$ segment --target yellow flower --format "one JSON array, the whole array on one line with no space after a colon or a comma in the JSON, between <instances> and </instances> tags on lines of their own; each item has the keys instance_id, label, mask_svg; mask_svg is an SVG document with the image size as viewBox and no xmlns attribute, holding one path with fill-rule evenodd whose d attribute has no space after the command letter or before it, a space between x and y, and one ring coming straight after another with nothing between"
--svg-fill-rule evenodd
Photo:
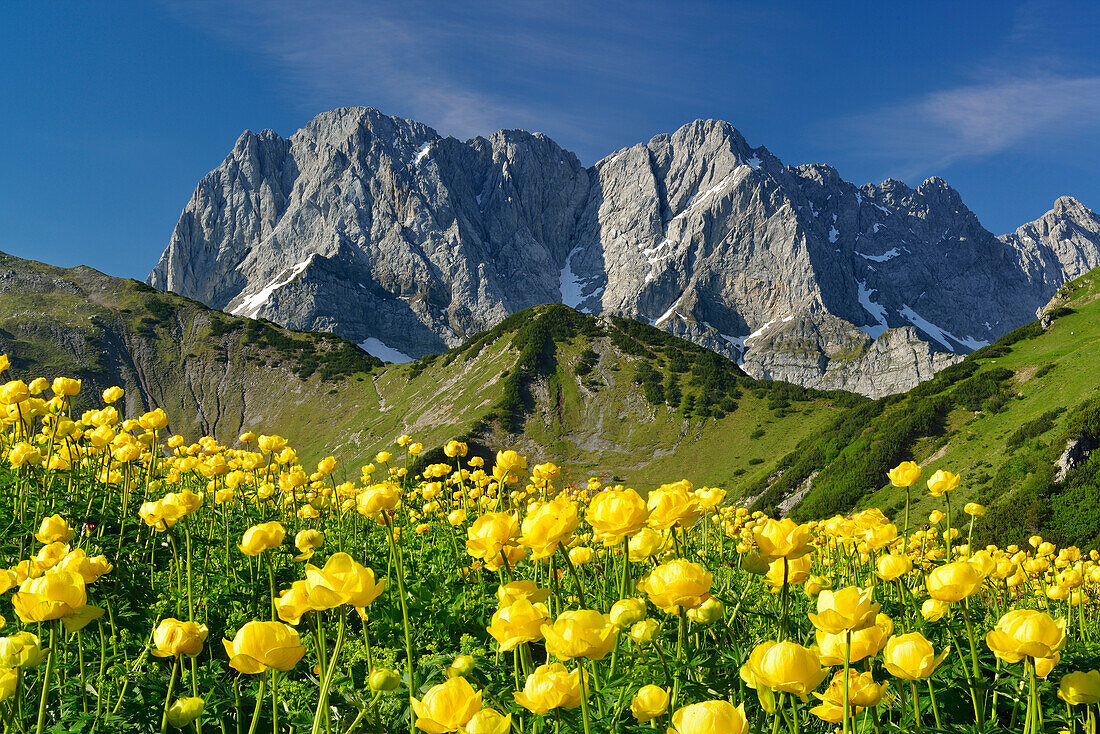
<instances>
[{"instance_id":1,"label":"yellow flower","mask_svg":"<svg viewBox=\"0 0 1100 734\"><path fill-rule=\"evenodd\" d=\"M620 490L609 488L598 493L590 502L586 514L586 518L593 529L595 539L607 546L620 545L624 537L633 536L645 526L649 513L646 503L635 490L629 488Z\"/></svg>"},{"instance_id":2,"label":"yellow flower","mask_svg":"<svg viewBox=\"0 0 1100 734\"><path fill-rule=\"evenodd\" d=\"M9 405L14 405L22 402L28 399L31 394L27 385L21 380L13 380L0 387L0 404Z\"/></svg>"},{"instance_id":3,"label":"yellow flower","mask_svg":"<svg viewBox=\"0 0 1100 734\"><path fill-rule=\"evenodd\" d=\"M245 624L236 634L233 641L223 640L223 645L230 660L228 665L242 674L257 674L273 669L283 672L290 670L299 662L305 653L305 649L301 644L297 631L282 622L267 622L253 621Z\"/></svg>"},{"instance_id":4,"label":"yellow flower","mask_svg":"<svg viewBox=\"0 0 1100 734\"><path fill-rule=\"evenodd\" d=\"M589 689L588 676L580 669L569 671L560 663L550 663L539 667L527 677L523 690L513 693L516 703L537 715L543 715L556 708L573 709L581 705L580 674L585 676L586 691Z\"/></svg>"},{"instance_id":5,"label":"yellow flower","mask_svg":"<svg viewBox=\"0 0 1100 734\"><path fill-rule=\"evenodd\" d=\"M698 519L702 512L698 499L690 492L691 486L685 479L676 483L663 485L649 494L647 505L650 512L647 522L650 527L655 529L666 530L675 525L688 528Z\"/></svg>"},{"instance_id":6,"label":"yellow flower","mask_svg":"<svg viewBox=\"0 0 1100 734\"><path fill-rule=\"evenodd\" d=\"M574 566L580 566L591 562L594 554L592 548L585 546L579 546L570 549L568 554L569 560Z\"/></svg>"},{"instance_id":7,"label":"yellow flower","mask_svg":"<svg viewBox=\"0 0 1100 734\"><path fill-rule=\"evenodd\" d=\"M373 570L358 563L347 553L339 552L329 558L322 570L308 564L305 569L308 582L314 587L321 587L330 589L340 596L342 603L348 604L358 609L362 609L370 605L386 588L386 580L377 581Z\"/></svg>"},{"instance_id":8,"label":"yellow flower","mask_svg":"<svg viewBox=\"0 0 1100 734\"><path fill-rule=\"evenodd\" d=\"M532 558L537 559L546 558L553 554L562 542L571 535L579 523L578 511L576 505L566 497L559 497L540 506L533 512L527 515L522 524L522 536L519 540L532 551Z\"/></svg>"},{"instance_id":9,"label":"yellow flower","mask_svg":"<svg viewBox=\"0 0 1100 734\"><path fill-rule=\"evenodd\" d=\"M33 633L22 631L8 637L0 637L0 668L35 668L46 658L46 652L39 645L39 640Z\"/></svg>"},{"instance_id":10,"label":"yellow flower","mask_svg":"<svg viewBox=\"0 0 1100 734\"><path fill-rule=\"evenodd\" d=\"M507 546L514 544L519 535L520 530L518 522L511 514L503 512L485 513L467 528L468 539L466 543L467 552L472 556L493 563L500 563L500 552Z\"/></svg>"},{"instance_id":11,"label":"yellow flower","mask_svg":"<svg viewBox=\"0 0 1100 734\"><path fill-rule=\"evenodd\" d=\"M60 542L67 543L75 535L75 531L71 529L66 520L59 515L56 514L49 517L44 518L38 532L35 536L38 541L42 543L47 543Z\"/></svg>"},{"instance_id":12,"label":"yellow flower","mask_svg":"<svg viewBox=\"0 0 1100 734\"><path fill-rule=\"evenodd\" d=\"M665 713L670 701L670 695L667 689L654 685L646 685L639 689L631 703L631 713L641 723L647 722Z\"/></svg>"},{"instance_id":13,"label":"yellow flower","mask_svg":"<svg viewBox=\"0 0 1100 734\"><path fill-rule=\"evenodd\" d=\"M448 732L455 732L470 721L481 708L482 694L475 691L469 682L463 677L454 677L441 684L434 686L427 692L422 700L411 698L411 705L416 717L416 727L429 734L444 734Z\"/></svg>"},{"instance_id":14,"label":"yellow flower","mask_svg":"<svg viewBox=\"0 0 1100 734\"><path fill-rule=\"evenodd\" d=\"M6 700L17 692L19 679L18 671L13 668L0 667L0 701Z\"/></svg>"},{"instance_id":15,"label":"yellow flower","mask_svg":"<svg viewBox=\"0 0 1100 734\"><path fill-rule=\"evenodd\" d=\"M778 642L766 641L757 645L745 666L747 670L743 677L751 687L763 686L770 689L795 694L805 701L809 693L823 681L828 672L822 665L818 655L812 650L790 641Z\"/></svg>"},{"instance_id":16,"label":"yellow flower","mask_svg":"<svg viewBox=\"0 0 1100 734\"><path fill-rule=\"evenodd\" d=\"M593 610L563 611L552 624L544 624L541 628L547 651L552 656L563 660L583 657L594 660L600 660L614 648L618 627L612 623L609 616Z\"/></svg>"},{"instance_id":17,"label":"yellow flower","mask_svg":"<svg viewBox=\"0 0 1100 734\"><path fill-rule=\"evenodd\" d=\"M313 586L308 581L300 580L292 583L291 588L281 592L276 602L277 613L280 619L287 624L298 625L302 616L308 612L334 608L345 602L343 597L332 589L322 586Z\"/></svg>"},{"instance_id":18,"label":"yellow flower","mask_svg":"<svg viewBox=\"0 0 1100 734\"><path fill-rule=\"evenodd\" d=\"M883 661L887 671L896 677L908 680L919 680L929 677L950 652L950 647L946 648L937 656L930 642L918 632L891 637L887 642L883 652Z\"/></svg>"},{"instance_id":19,"label":"yellow flower","mask_svg":"<svg viewBox=\"0 0 1100 734\"><path fill-rule=\"evenodd\" d=\"M295 537L294 543L300 554L293 559L300 561L306 560L312 557L317 549L323 546L325 537L323 533L317 530L308 528L299 531Z\"/></svg>"},{"instance_id":20,"label":"yellow flower","mask_svg":"<svg viewBox=\"0 0 1100 734\"><path fill-rule=\"evenodd\" d=\"M500 480L505 480L517 477L518 474L527 470L527 463L526 456L520 455L515 450L497 451L493 475Z\"/></svg>"},{"instance_id":21,"label":"yellow flower","mask_svg":"<svg viewBox=\"0 0 1100 734\"><path fill-rule=\"evenodd\" d=\"M631 639L639 646L652 642L659 630L659 624L656 620L649 618L636 623L631 627L630 632Z\"/></svg>"},{"instance_id":22,"label":"yellow flower","mask_svg":"<svg viewBox=\"0 0 1100 734\"><path fill-rule=\"evenodd\" d=\"M934 600L946 602L957 602L969 596L979 589L983 582L983 578L979 570L971 563L964 561L958 561L935 568L927 575L925 580L929 595Z\"/></svg>"},{"instance_id":23,"label":"yellow flower","mask_svg":"<svg viewBox=\"0 0 1100 734\"><path fill-rule=\"evenodd\" d=\"M103 390L102 397L105 403L110 404L115 402L121 398L124 393L123 389L117 386L113 386Z\"/></svg>"},{"instance_id":24,"label":"yellow flower","mask_svg":"<svg viewBox=\"0 0 1100 734\"><path fill-rule=\"evenodd\" d=\"M452 662L445 671L448 678L458 676L465 676L470 674L474 671L476 664L472 656L468 655L458 655Z\"/></svg>"},{"instance_id":25,"label":"yellow flower","mask_svg":"<svg viewBox=\"0 0 1100 734\"><path fill-rule=\"evenodd\" d=\"M175 728L182 729L188 726L202 715L204 707L204 699L197 697L183 697L175 701L169 708L167 714L168 723Z\"/></svg>"},{"instance_id":26,"label":"yellow flower","mask_svg":"<svg viewBox=\"0 0 1100 734\"><path fill-rule=\"evenodd\" d=\"M401 495L399 487L389 480L373 485L361 493L357 499L357 511L364 516L373 518L384 512L393 512L400 502Z\"/></svg>"},{"instance_id":27,"label":"yellow flower","mask_svg":"<svg viewBox=\"0 0 1100 734\"><path fill-rule=\"evenodd\" d=\"M937 470L927 481L928 488L932 496L939 497L956 489L960 482L960 477L950 472L942 470Z\"/></svg>"},{"instance_id":28,"label":"yellow flower","mask_svg":"<svg viewBox=\"0 0 1100 734\"><path fill-rule=\"evenodd\" d=\"M922 603L921 610L921 614L926 621L933 622L939 621L946 613L950 608L949 602L938 601L933 599L927 599Z\"/></svg>"},{"instance_id":29,"label":"yellow flower","mask_svg":"<svg viewBox=\"0 0 1100 734\"><path fill-rule=\"evenodd\" d=\"M912 561L908 556L900 553L893 553L880 556L876 561L875 572L878 577L883 580L889 582L901 577L908 573L912 568Z\"/></svg>"},{"instance_id":30,"label":"yellow flower","mask_svg":"<svg viewBox=\"0 0 1100 734\"><path fill-rule=\"evenodd\" d=\"M49 570L40 577L24 581L12 598L12 604L19 618L26 624L64 618L74 616L87 603L84 581L79 574L69 571Z\"/></svg>"},{"instance_id":31,"label":"yellow flower","mask_svg":"<svg viewBox=\"0 0 1100 734\"><path fill-rule=\"evenodd\" d=\"M921 469L914 461L905 461L887 473L892 485L899 487L908 487L916 483L921 478Z\"/></svg>"},{"instance_id":32,"label":"yellow flower","mask_svg":"<svg viewBox=\"0 0 1100 734\"><path fill-rule=\"evenodd\" d=\"M858 630L873 624L880 608L880 604L872 601L872 590L851 586L834 591L825 589L821 591L817 599L817 613L807 614L816 628L825 632L836 634L848 630Z\"/></svg>"},{"instance_id":33,"label":"yellow flower","mask_svg":"<svg viewBox=\"0 0 1100 734\"><path fill-rule=\"evenodd\" d=\"M849 661L853 663L878 654L883 648L888 638L893 634L894 626L889 616L879 613L874 624L851 633ZM816 630L816 638L822 663L829 665L843 665L845 657L846 633L831 634Z\"/></svg>"},{"instance_id":34,"label":"yellow flower","mask_svg":"<svg viewBox=\"0 0 1100 734\"><path fill-rule=\"evenodd\" d=\"M511 714L503 715L493 709L487 709L483 708L474 715L459 731L463 734L509 734L512 725Z\"/></svg>"},{"instance_id":35,"label":"yellow flower","mask_svg":"<svg viewBox=\"0 0 1100 734\"><path fill-rule=\"evenodd\" d=\"M964 505L964 512L969 515L976 517L981 516L985 514L985 508L980 504L971 502Z\"/></svg>"},{"instance_id":36,"label":"yellow flower","mask_svg":"<svg viewBox=\"0 0 1100 734\"><path fill-rule=\"evenodd\" d=\"M449 458L464 457L468 454L468 445L464 442L460 442L456 440L449 440L444 447L444 453Z\"/></svg>"},{"instance_id":37,"label":"yellow flower","mask_svg":"<svg viewBox=\"0 0 1100 734\"><path fill-rule=\"evenodd\" d=\"M13 468L18 468L24 466L37 466L42 464L43 458L40 450L36 447L26 442L18 442L10 450L8 456L8 460Z\"/></svg>"},{"instance_id":38,"label":"yellow flower","mask_svg":"<svg viewBox=\"0 0 1100 734\"><path fill-rule=\"evenodd\" d=\"M259 556L262 552L281 545L285 537L285 528L277 521L272 521L250 527L244 534L239 548L246 556Z\"/></svg>"},{"instance_id":39,"label":"yellow flower","mask_svg":"<svg viewBox=\"0 0 1100 734\"><path fill-rule=\"evenodd\" d=\"M682 707L673 714L672 727L668 730L668 734L743 734L749 730L743 704L736 707L724 700L711 700Z\"/></svg>"},{"instance_id":40,"label":"yellow flower","mask_svg":"<svg viewBox=\"0 0 1100 734\"><path fill-rule=\"evenodd\" d=\"M669 613L677 613L680 607L689 608L699 607L710 595L709 591L712 581L712 574L696 563L678 559L656 567L643 582L643 589L654 605Z\"/></svg>"},{"instance_id":41,"label":"yellow flower","mask_svg":"<svg viewBox=\"0 0 1100 734\"><path fill-rule=\"evenodd\" d=\"M629 557L631 562L643 562L655 554L665 545L666 539L663 534L650 528L643 528L631 538L628 545Z\"/></svg>"},{"instance_id":42,"label":"yellow flower","mask_svg":"<svg viewBox=\"0 0 1100 734\"><path fill-rule=\"evenodd\" d=\"M173 618L164 618L154 632L154 639L155 649L151 651L154 656L165 657L183 655L194 657L201 652L208 633L207 627L190 621L183 621Z\"/></svg>"},{"instance_id":43,"label":"yellow flower","mask_svg":"<svg viewBox=\"0 0 1100 734\"><path fill-rule=\"evenodd\" d=\"M1065 618L1053 619L1046 612L1024 609L1014 609L1002 616L993 630L986 634L986 643L998 658L1010 663L1020 662L1026 655L1037 659L1054 658L1066 643L1065 631L1066 623Z\"/></svg>"},{"instance_id":44,"label":"yellow flower","mask_svg":"<svg viewBox=\"0 0 1100 734\"><path fill-rule=\"evenodd\" d=\"M81 380L63 377L58 377L53 380L51 388L55 395L65 397L70 397L79 394L81 387Z\"/></svg>"},{"instance_id":45,"label":"yellow flower","mask_svg":"<svg viewBox=\"0 0 1100 734\"><path fill-rule=\"evenodd\" d=\"M550 591L546 589L539 589L535 581L527 580L520 580L498 586L497 594L498 606L502 608L510 605L520 599L526 599L532 602L544 602L550 597Z\"/></svg>"},{"instance_id":46,"label":"yellow flower","mask_svg":"<svg viewBox=\"0 0 1100 734\"><path fill-rule=\"evenodd\" d=\"M1057 694L1062 700L1073 706L1084 704L1089 705L1100 702L1100 671L1094 669L1088 672L1072 672L1063 676L1060 682Z\"/></svg>"},{"instance_id":47,"label":"yellow flower","mask_svg":"<svg viewBox=\"0 0 1100 734\"><path fill-rule=\"evenodd\" d=\"M789 559L801 557L812 551L811 540L811 530L808 524L798 525L788 518L777 520L769 518L753 529L753 535L761 554L771 559L785 557Z\"/></svg>"},{"instance_id":48,"label":"yellow flower","mask_svg":"<svg viewBox=\"0 0 1100 734\"><path fill-rule=\"evenodd\" d=\"M881 699L888 684L877 684L869 672L861 673L853 669L848 671L848 695L849 703L855 713L864 708L876 705ZM826 722L837 723L841 722L844 698L844 671L837 671L824 694L813 693L819 700L823 703L809 711Z\"/></svg>"},{"instance_id":49,"label":"yellow flower","mask_svg":"<svg viewBox=\"0 0 1100 734\"><path fill-rule=\"evenodd\" d=\"M645 618L646 614L646 604L642 599L634 598L628 598L617 601L612 607L609 614L612 623L621 628L625 628L629 627Z\"/></svg>"},{"instance_id":50,"label":"yellow flower","mask_svg":"<svg viewBox=\"0 0 1100 734\"><path fill-rule=\"evenodd\" d=\"M768 584L776 588L781 588L784 582L784 572L788 585L800 584L809 577L813 559L807 555L792 559L777 558L769 564L765 579ZM786 559L786 569L783 568Z\"/></svg>"},{"instance_id":51,"label":"yellow flower","mask_svg":"<svg viewBox=\"0 0 1100 734\"><path fill-rule=\"evenodd\" d=\"M518 598L507 606L503 606L494 613L487 630L498 643L502 652L512 650L521 643L539 640L543 637L542 627L549 621L549 614L545 605L541 603L533 603L525 598Z\"/></svg>"}]
</instances>

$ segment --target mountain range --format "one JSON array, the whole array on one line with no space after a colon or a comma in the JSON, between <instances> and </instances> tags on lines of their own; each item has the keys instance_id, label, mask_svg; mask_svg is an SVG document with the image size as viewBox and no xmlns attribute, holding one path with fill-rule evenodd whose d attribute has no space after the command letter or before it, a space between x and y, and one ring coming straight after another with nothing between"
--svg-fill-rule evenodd
<instances>
[{"instance_id":1,"label":"mountain range","mask_svg":"<svg viewBox=\"0 0 1100 734\"><path fill-rule=\"evenodd\" d=\"M225 160L201 180L147 282L236 315L267 319L289 328L334 332L388 361L404 361L447 350L530 306L560 302L589 314L620 316L647 323L725 355L752 376L823 389L843 389L874 397L902 392L1033 318L1060 286L1100 264L1100 217L1075 199L1063 196L1046 215L1001 238L989 233L944 180L932 177L914 189L896 179L855 187L828 165L786 166L764 147L753 147L729 123L702 119L610 155L588 168L544 134L509 129L464 141L441 136L429 127L366 108L343 108L321 114L287 139L270 130L243 133Z\"/></svg>"}]
</instances>

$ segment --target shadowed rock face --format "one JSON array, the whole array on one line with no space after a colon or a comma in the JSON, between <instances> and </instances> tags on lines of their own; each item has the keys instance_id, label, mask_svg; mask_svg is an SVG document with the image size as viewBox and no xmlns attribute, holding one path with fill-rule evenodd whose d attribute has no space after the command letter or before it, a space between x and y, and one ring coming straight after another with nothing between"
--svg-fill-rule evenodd
<instances>
[{"instance_id":1,"label":"shadowed rock face","mask_svg":"<svg viewBox=\"0 0 1100 734\"><path fill-rule=\"evenodd\" d=\"M609 156L588 169L544 135L511 130L460 143L416 122L385 116L370 108L343 108L320 115L287 140L270 131L243 134L226 160L200 182L148 283L240 315L261 317L295 328L330 330L376 351L382 345L412 358L444 349L528 306L557 301L591 313L614 313L647 322L737 359L753 375L877 396L906 390L964 354L1030 320L1061 284L1095 266L1100 258L1100 218L1074 199L1062 198L1046 216L1000 239L983 228L955 191L935 177L915 189L893 180L857 188L826 165L785 166L764 148L752 148L729 123L701 120Z\"/></svg>"}]
</instances>

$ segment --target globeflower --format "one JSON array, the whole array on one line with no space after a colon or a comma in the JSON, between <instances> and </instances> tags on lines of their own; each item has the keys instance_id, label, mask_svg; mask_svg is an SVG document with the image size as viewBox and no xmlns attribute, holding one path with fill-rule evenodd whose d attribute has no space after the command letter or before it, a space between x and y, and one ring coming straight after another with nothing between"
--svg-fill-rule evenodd
<instances>
[{"instance_id":1,"label":"globeflower","mask_svg":"<svg viewBox=\"0 0 1100 734\"><path fill-rule=\"evenodd\" d=\"M559 497L540 506L533 512L527 515L522 524L522 536L519 541L532 550L532 558L537 559L546 558L553 554L561 544L565 540L573 533L579 523L578 511L576 505L565 497Z\"/></svg>"},{"instance_id":2,"label":"globeflower","mask_svg":"<svg viewBox=\"0 0 1100 734\"><path fill-rule=\"evenodd\" d=\"M1087 672L1072 672L1063 676L1060 682L1057 694L1059 698L1072 706L1097 704L1100 700L1100 671L1094 669Z\"/></svg>"},{"instance_id":3,"label":"globeflower","mask_svg":"<svg viewBox=\"0 0 1100 734\"><path fill-rule=\"evenodd\" d=\"M154 641L155 649L151 651L154 656L161 657L167 657L183 655L194 657L201 652L208 633L207 627L191 621L183 621L173 618L164 618L154 632Z\"/></svg>"},{"instance_id":4,"label":"globeflower","mask_svg":"<svg viewBox=\"0 0 1100 734\"><path fill-rule=\"evenodd\" d=\"M469 682L463 677L452 677L444 683L431 687L422 700L412 698L410 702L416 717L416 727L428 734L444 734L457 731L469 722L482 706L482 693L475 691Z\"/></svg>"},{"instance_id":5,"label":"globeflower","mask_svg":"<svg viewBox=\"0 0 1100 734\"><path fill-rule=\"evenodd\" d=\"M666 530L675 525L691 527L703 512L698 499L691 492L691 484L685 480L676 483L663 485L649 494L647 505L649 510L648 525L653 529Z\"/></svg>"},{"instance_id":6,"label":"globeflower","mask_svg":"<svg viewBox=\"0 0 1100 734\"><path fill-rule=\"evenodd\" d=\"M586 518L593 529L595 540L602 542L606 546L620 545L624 537L632 536L645 526L650 511L645 502L634 489L617 490L609 488L602 491L592 498L586 513Z\"/></svg>"},{"instance_id":7,"label":"globeflower","mask_svg":"<svg viewBox=\"0 0 1100 734\"><path fill-rule=\"evenodd\" d=\"M233 641L223 640L223 646L230 659L229 666L243 674L257 674L273 669L284 672L294 667L305 654L305 649L302 645L297 631L282 622L270 622L252 621L244 625L237 633Z\"/></svg>"},{"instance_id":8,"label":"globeflower","mask_svg":"<svg viewBox=\"0 0 1100 734\"><path fill-rule=\"evenodd\" d=\"M997 657L1009 663L1020 662L1025 656L1037 659L1054 658L1066 643L1065 630L1066 622L1064 618L1054 619L1044 612L1026 609L1014 609L1002 616L993 630L986 634L986 643Z\"/></svg>"},{"instance_id":9,"label":"globeflower","mask_svg":"<svg viewBox=\"0 0 1100 734\"><path fill-rule=\"evenodd\" d=\"M948 471L938 470L927 480L927 485L931 495L936 497L940 497L947 493L956 489L960 482L960 477Z\"/></svg>"},{"instance_id":10,"label":"globeflower","mask_svg":"<svg viewBox=\"0 0 1100 734\"><path fill-rule=\"evenodd\" d=\"M893 485L897 487L909 487L919 481L921 474L921 469L914 461L904 461L895 468L888 471L888 477Z\"/></svg>"},{"instance_id":11,"label":"globeflower","mask_svg":"<svg viewBox=\"0 0 1100 734\"><path fill-rule=\"evenodd\" d=\"M541 628L547 651L552 656L563 660L583 657L594 660L600 660L614 648L618 627L612 623L609 616L593 610L564 611L552 624L543 624Z\"/></svg>"},{"instance_id":12,"label":"globeflower","mask_svg":"<svg viewBox=\"0 0 1100 734\"><path fill-rule=\"evenodd\" d=\"M506 652L515 648L520 644L541 639L543 635L542 628L549 620L549 614L546 605L537 602L533 603L525 598L518 598L509 605L500 607L494 614L486 631L497 641L502 652Z\"/></svg>"},{"instance_id":13,"label":"globeflower","mask_svg":"<svg viewBox=\"0 0 1100 734\"><path fill-rule=\"evenodd\" d=\"M798 695L804 702L809 693L821 683L828 674L817 654L812 650L791 641L778 642L772 641L765 641L756 646L741 671L742 678L752 689L762 685L766 688Z\"/></svg>"},{"instance_id":14,"label":"globeflower","mask_svg":"<svg viewBox=\"0 0 1100 734\"><path fill-rule=\"evenodd\" d=\"M743 734L749 730L743 703L736 707L724 700L711 700L682 707L673 714L671 727L667 734Z\"/></svg>"},{"instance_id":15,"label":"globeflower","mask_svg":"<svg viewBox=\"0 0 1100 734\"><path fill-rule=\"evenodd\" d=\"M467 552L472 556L488 562L499 562L501 551L507 546L514 544L520 533L519 524L511 514L503 512L485 513L467 528L468 539L466 543Z\"/></svg>"},{"instance_id":16,"label":"globeflower","mask_svg":"<svg viewBox=\"0 0 1100 734\"><path fill-rule=\"evenodd\" d=\"M793 559L801 557L812 551L810 526L806 524L798 525L788 518L777 520L769 518L753 529L753 537L762 554L770 559L783 558Z\"/></svg>"},{"instance_id":17,"label":"globeflower","mask_svg":"<svg viewBox=\"0 0 1100 734\"><path fill-rule=\"evenodd\" d=\"M26 624L72 617L87 604L84 580L79 574L69 571L59 571L50 569L38 578L29 578L23 582L11 600L17 615Z\"/></svg>"},{"instance_id":18,"label":"globeflower","mask_svg":"<svg viewBox=\"0 0 1100 734\"><path fill-rule=\"evenodd\" d=\"M384 512L393 512L399 504L401 496L399 487L391 481L385 481L371 486L360 494L357 499L357 511L364 516L373 518Z\"/></svg>"},{"instance_id":19,"label":"globeflower","mask_svg":"<svg viewBox=\"0 0 1100 734\"><path fill-rule=\"evenodd\" d=\"M872 590L851 586L834 591L825 589L820 592L817 599L817 613L808 614L815 627L825 632L835 634L850 630L858 630L873 624L880 608L880 604L872 601Z\"/></svg>"},{"instance_id":20,"label":"globeflower","mask_svg":"<svg viewBox=\"0 0 1100 734\"><path fill-rule=\"evenodd\" d=\"M43 519L39 531L34 536L39 542L44 543L62 542L66 543L74 537L75 531L71 529L66 520L57 514Z\"/></svg>"},{"instance_id":21,"label":"globeflower","mask_svg":"<svg viewBox=\"0 0 1100 734\"><path fill-rule=\"evenodd\" d=\"M587 672L580 667L572 671L567 670L563 664L557 662L540 666L526 678L524 689L513 694L516 703L537 715L543 715L556 708L574 709L581 705L581 675L584 675L587 689Z\"/></svg>"},{"instance_id":22,"label":"globeflower","mask_svg":"<svg viewBox=\"0 0 1100 734\"><path fill-rule=\"evenodd\" d=\"M712 582L712 574L696 563L678 559L657 567L645 579L642 587L654 605L669 613L677 613L680 607L687 609L698 607L710 596L709 590Z\"/></svg>"},{"instance_id":23,"label":"globeflower","mask_svg":"<svg viewBox=\"0 0 1100 734\"><path fill-rule=\"evenodd\" d=\"M668 690L657 685L646 685L639 689L633 698L631 704L631 714L641 723L645 723L663 714L668 708L670 697Z\"/></svg>"},{"instance_id":24,"label":"globeflower","mask_svg":"<svg viewBox=\"0 0 1100 734\"><path fill-rule=\"evenodd\" d=\"M851 632L850 641L850 648L847 652L849 660L852 664L878 654L883 648L888 638L893 634L894 624L889 616L879 613L876 618L875 623L861 630ZM846 633L831 634L816 630L816 639L822 663L828 665L843 665L846 653Z\"/></svg>"},{"instance_id":25,"label":"globeflower","mask_svg":"<svg viewBox=\"0 0 1100 734\"><path fill-rule=\"evenodd\" d=\"M277 520L250 527L243 535L241 544L238 546L242 553L249 556L258 556L263 552L281 545L285 537L285 529Z\"/></svg>"},{"instance_id":26,"label":"globeflower","mask_svg":"<svg viewBox=\"0 0 1100 734\"><path fill-rule=\"evenodd\" d=\"M883 650L883 661L887 671L896 677L913 681L928 678L943 661L950 651L950 647L945 648L938 656L928 640L918 632L890 637Z\"/></svg>"},{"instance_id":27,"label":"globeflower","mask_svg":"<svg viewBox=\"0 0 1100 734\"><path fill-rule=\"evenodd\" d=\"M938 601L949 602L957 602L969 596L979 589L983 582L983 576L975 565L966 561L958 561L934 568L926 577L925 582L931 598Z\"/></svg>"},{"instance_id":28,"label":"globeflower","mask_svg":"<svg viewBox=\"0 0 1100 734\"><path fill-rule=\"evenodd\" d=\"M377 581L373 570L358 563L347 553L339 552L329 558L322 569L307 564L305 570L308 582L314 587L321 587L330 589L338 595L344 604L348 604L357 609L363 609L370 605L386 588L386 580Z\"/></svg>"}]
</instances>

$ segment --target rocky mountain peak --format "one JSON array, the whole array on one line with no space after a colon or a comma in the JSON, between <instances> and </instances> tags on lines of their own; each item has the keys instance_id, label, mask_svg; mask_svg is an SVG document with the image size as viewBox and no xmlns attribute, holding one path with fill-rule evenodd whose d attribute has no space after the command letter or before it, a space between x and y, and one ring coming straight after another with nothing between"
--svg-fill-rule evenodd
<instances>
[{"instance_id":1,"label":"rocky mountain peak","mask_svg":"<svg viewBox=\"0 0 1100 734\"><path fill-rule=\"evenodd\" d=\"M914 189L897 180L857 188L826 163L787 167L763 146L754 147L727 121L697 120L610 155L589 168L542 133L506 129L465 142L443 137L426 125L358 106L324 112L287 139L270 131L243 134L230 156L201 182L148 282L240 315L262 317L295 328L335 331L377 354L413 358L454 346L522 308L559 301L584 312L631 317L694 341L741 363L749 373L822 388L843 387L875 396L907 389L951 361L1025 322L1065 280L1100 256L1100 221L1073 199L1056 203L1055 222L1033 222L1025 236L995 237L984 229L953 188L935 176Z\"/></svg>"}]
</instances>

